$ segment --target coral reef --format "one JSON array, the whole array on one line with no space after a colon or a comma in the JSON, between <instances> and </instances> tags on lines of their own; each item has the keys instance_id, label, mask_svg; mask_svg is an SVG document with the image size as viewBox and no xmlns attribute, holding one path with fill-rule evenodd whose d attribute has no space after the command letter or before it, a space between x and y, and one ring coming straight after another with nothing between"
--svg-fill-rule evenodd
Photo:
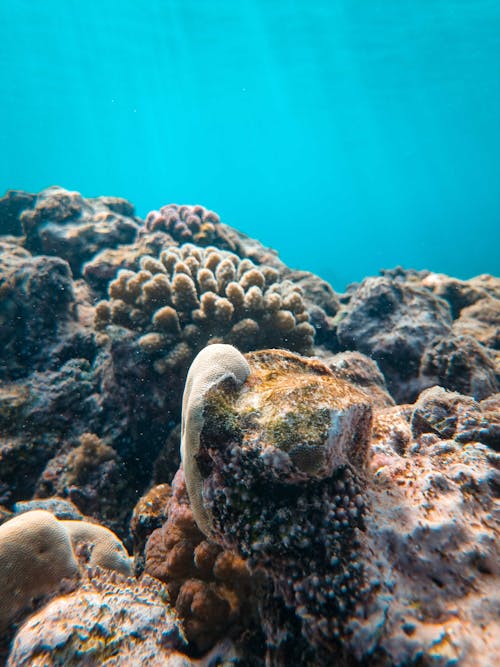
<instances>
[{"instance_id":1,"label":"coral reef","mask_svg":"<svg viewBox=\"0 0 500 667\"><path fill-rule=\"evenodd\" d=\"M241 246L235 234L231 234L231 229L221 224L219 216L214 212L208 210L201 206L193 206L170 204L162 207L159 211L151 211L146 218L145 227L148 232L163 231L167 233L180 244L193 243L202 247L214 245L221 249L229 250L241 254Z\"/></svg>"},{"instance_id":2,"label":"coral reef","mask_svg":"<svg viewBox=\"0 0 500 667\"><path fill-rule=\"evenodd\" d=\"M266 640L268 664L344 665L367 660L374 665L447 664L495 664L500 654L498 631L499 550L494 531L499 457L485 445L466 441L465 430L472 425L466 409L474 411L474 400L441 389L429 390L412 409L396 406L373 411L368 396L320 364L282 351L262 351L245 355L251 372L241 386L220 382L204 393L202 431L195 438L202 488L200 494L213 539L246 558L253 573L265 573L268 589L258 600ZM481 424L483 433L496 431L484 418ZM372 410L374 416L373 435L370 430Z\"/></svg>"},{"instance_id":3,"label":"coral reef","mask_svg":"<svg viewBox=\"0 0 500 667\"><path fill-rule=\"evenodd\" d=\"M56 255L66 260L69 264L75 277L80 276L83 263L92 257L101 249L114 247L131 242L138 232L138 220L134 218L134 210L130 203L123 199L111 197L104 197L93 199L84 199L78 192L71 192L59 187L50 187L38 194L33 202L22 211L19 216L26 239L25 247L35 255Z\"/></svg>"},{"instance_id":4,"label":"coral reef","mask_svg":"<svg viewBox=\"0 0 500 667\"><path fill-rule=\"evenodd\" d=\"M161 527L153 531L146 545L145 572L165 583L171 600L183 624L187 639L198 654L203 653L214 646L222 637L237 637L254 622L251 612L251 595L252 585L249 572L244 561L235 554L206 539L197 527L189 504L182 469L174 479L165 522Z\"/></svg>"},{"instance_id":5,"label":"coral reef","mask_svg":"<svg viewBox=\"0 0 500 667\"><path fill-rule=\"evenodd\" d=\"M201 487L194 490L203 504L203 528L226 548L235 549L258 571L264 571L270 580L271 592L265 596L260 608L269 646L282 653L280 637L285 636L295 622L300 621L303 636L318 646L326 645L330 653L346 631L346 624L356 605L369 592L363 576L358 533L363 527L364 505L363 490L372 412L368 396L346 381L335 376L321 362L305 359L284 351L269 350L241 355L240 365L249 367L250 374L244 384L226 383L222 374L205 389L203 373L205 359L210 364L209 347L193 362L194 376L183 409L183 427L188 430L194 426L194 434L183 434L183 446L198 451L195 455ZM200 409L193 400L198 370L202 370L196 398L203 403ZM285 620L290 608L298 610L295 618ZM195 413L200 411L204 415L201 425Z\"/></svg>"},{"instance_id":6,"label":"coral reef","mask_svg":"<svg viewBox=\"0 0 500 667\"><path fill-rule=\"evenodd\" d=\"M356 349L366 354L376 361L384 375L390 392L398 402L413 401L423 389L438 383L448 389L472 395L480 400L500 389L500 354L498 350L498 323L500 316L499 280L487 275L464 282L427 272L406 271L401 268L384 272L380 278L368 278L347 295L346 303L339 312L336 332L339 344L344 349Z\"/></svg>"},{"instance_id":7,"label":"coral reef","mask_svg":"<svg viewBox=\"0 0 500 667\"><path fill-rule=\"evenodd\" d=\"M133 540L134 567L136 575L140 575L144 571L145 551L145 546L148 538L154 530L161 527L166 520L172 492L170 484L160 484L153 487L142 496L134 508L130 522L130 530Z\"/></svg>"},{"instance_id":8,"label":"coral reef","mask_svg":"<svg viewBox=\"0 0 500 667\"><path fill-rule=\"evenodd\" d=\"M2 349L2 361L0 365L0 380L16 379L35 367L46 354L47 348L56 341L62 330L66 328L72 319L71 304L73 297L73 288L70 269L67 263L58 257L33 257L16 243L3 243L2 254L0 261L0 345Z\"/></svg>"},{"instance_id":9,"label":"coral reef","mask_svg":"<svg viewBox=\"0 0 500 667\"><path fill-rule=\"evenodd\" d=\"M71 504L60 499L30 503L17 503L16 508L21 513L4 517L5 521L0 527L0 584L2 592L0 603L0 664L4 664L3 659L17 625L37 607L46 605L51 597L67 593L70 588L74 589L79 578L86 575L93 568L98 568L102 571L113 571L129 577L132 572L132 561L123 545L114 533L102 526L88 521L78 516ZM47 509L57 510L64 518L60 519Z\"/></svg>"},{"instance_id":10,"label":"coral reef","mask_svg":"<svg viewBox=\"0 0 500 667\"><path fill-rule=\"evenodd\" d=\"M277 253L228 225L203 207L169 205L140 221L129 201L111 197L86 198L58 187L35 194L10 190L0 204L0 531L7 531L34 511L49 510L59 531L76 521L69 559L76 555L87 602L94 593L82 631L78 599L72 594L67 626L61 630L68 585L58 577L32 601L28 593L4 618L0 663L20 617L37 607L40 618L52 597L57 619L21 632L9 664L72 664L82 645L88 664L130 664L158 652L158 663L273 665L405 667L495 665L500 662L498 614L498 454L500 447L500 279L485 274L468 280L396 267L337 294L320 277L285 266ZM155 624L171 614L166 592L158 588L153 607L119 634L114 610L106 618L110 641L97 636L104 575L88 567L99 561L99 544L109 546L117 568L130 573L129 557L110 529L134 552L133 572L141 578L145 568L166 583L189 643L164 652ZM179 471L182 397L189 366L208 343L207 358L234 345L236 356L210 360L196 382L188 381L182 434L184 470ZM143 585L115 575L112 598L142 610ZM69 638L66 656L55 637ZM182 474L186 475L192 508L188 502ZM235 361L244 372L231 377Z\"/></svg>"},{"instance_id":11,"label":"coral reef","mask_svg":"<svg viewBox=\"0 0 500 667\"><path fill-rule=\"evenodd\" d=\"M335 373L352 383L360 387L369 394L372 404L378 407L386 407L394 405L394 401L388 391L384 377L375 361L362 353L350 351L337 353L336 355L325 354L320 350L319 358Z\"/></svg>"},{"instance_id":12,"label":"coral reef","mask_svg":"<svg viewBox=\"0 0 500 667\"><path fill-rule=\"evenodd\" d=\"M83 433L78 439L77 446L60 449L58 454L50 460L38 479L35 491L35 498L45 498L55 496L66 498L75 503L83 513L94 517L113 528L118 529L128 517L128 508L124 506L122 512L117 513L116 496L126 498L130 495L128 491L124 465L116 451L93 433Z\"/></svg>"}]
</instances>

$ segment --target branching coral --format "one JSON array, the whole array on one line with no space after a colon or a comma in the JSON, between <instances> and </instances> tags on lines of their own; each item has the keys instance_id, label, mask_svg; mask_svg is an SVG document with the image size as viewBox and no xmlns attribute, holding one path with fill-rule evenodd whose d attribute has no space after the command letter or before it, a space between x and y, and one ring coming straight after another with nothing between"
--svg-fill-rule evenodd
<instances>
[{"instance_id":1,"label":"branching coral","mask_svg":"<svg viewBox=\"0 0 500 667\"><path fill-rule=\"evenodd\" d=\"M218 214L199 205L194 206L170 204L162 207L159 211L151 211L146 218L145 227L148 232L161 231L167 232L171 236L180 244L191 242L199 246L215 245L220 248L240 253L241 245L236 234L229 227L221 224Z\"/></svg>"},{"instance_id":2,"label":"branching coral","mask_svg":"<svg viewBox=\"0 0 500 667\"><path fill-rule=\"evenodd\" d=\"M96 327L103 329L110 323L140 332L139 345L152 358L158 372L188 365L198 350L208 343L219 342L233 343L244 350L273 346L283 347L307 353L311 350L314 333L299 289L288 281L279 282L277 270L267 267L257 267L248 259L242 260L235 255L212 247L198 248L191 244L163 251L159 257L142 256L139 271L121 270L109 286L109 299L96 305Z\"/></svg>"}]
</instances>

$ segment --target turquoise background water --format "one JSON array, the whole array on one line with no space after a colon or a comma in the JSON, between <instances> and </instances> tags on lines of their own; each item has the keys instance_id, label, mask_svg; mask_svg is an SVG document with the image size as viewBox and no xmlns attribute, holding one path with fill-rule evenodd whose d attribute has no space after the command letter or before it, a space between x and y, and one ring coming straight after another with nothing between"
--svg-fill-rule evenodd
<instances>
[{"instance_id":1,"label":"turquoise background water","mask_svg":"<svg viewBox=\"0 0 500 667\"><path fill-rule=\"evenodd\" d=\"M337 288L396 264L445 272L465 278L481 272L500 273L500 2L491 0L306 0L115 0L0 0L0 63L2 71L0 190L18 188L34 191L55 183L87 195L121 195L134 202L140 215L169 202L200 203L219 212L224 221L279 249L286 263L320 273Z\"/></svg>"}]
</instances>

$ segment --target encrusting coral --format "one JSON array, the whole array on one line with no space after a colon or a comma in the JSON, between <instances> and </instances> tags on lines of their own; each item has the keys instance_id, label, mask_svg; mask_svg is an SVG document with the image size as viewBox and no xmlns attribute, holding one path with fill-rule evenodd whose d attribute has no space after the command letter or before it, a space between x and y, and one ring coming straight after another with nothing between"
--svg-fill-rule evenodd
<instances>
[{"instance_id":1,"label":"encrusting coral","mask_svg":"<svg viewBox=\"0 0 500 667\"><path fill-rule=\"evenodd\" d=\"M194 664L181 652L185 645L185 639L177 617L171 608L165 604L166 594L160 583L148 577L140 581L94 570L85 576L80 586L72 593L56 598L25 622L15 637L7 664L8 667L30 667L39 666L50 667L92 665L121 666L146 664L155 667L187 667Z\"/></svg>"},{"instance_id":2,"label":"encrusting coral","mask_svg":"<svg viewBox=\"0 0 500 667\"><path fill-rule=\"evenodd\" d=\"M213 247L198 248L190 243L178 248L171 248L162 252L159 257L142 256L139 271L121 270L109 286L109 300L99 302L96 307L96 327L104 330L110 323L138 332L140 348L153 359L156 370L161 372L189 366L197 351L210 342L236 343L240 349L246 350L272 346L283 346L304 353L310 352L314 334L299 288L288 281L279 281L277 270L267 267L258 267L249 260Z\"/></svg>"}]
</instances>

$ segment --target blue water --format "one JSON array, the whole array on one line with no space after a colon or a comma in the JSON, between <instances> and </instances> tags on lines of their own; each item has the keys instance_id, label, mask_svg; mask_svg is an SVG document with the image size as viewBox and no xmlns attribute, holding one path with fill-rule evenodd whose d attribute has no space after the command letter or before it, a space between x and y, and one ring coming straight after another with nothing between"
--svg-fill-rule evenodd
<instances>
[{"instance_id":1,"label":"blue water","mask_svg":"<svg viewBox=\"0 0 500 667\"><path fill-rule=\"evenodd\" d=\"M134 202L140 215L167 202L201 203L219 212L224 221L279 249L287 264L317 272L338 288L395 264L441 271L466 278L481 272L500 273L500 2L494 0L169 0L0 0L0 63L2 74L0 114L0 189L19 188L34 191L55 183L87 195L121 195Z\"/></svg>"}]
</instances>

